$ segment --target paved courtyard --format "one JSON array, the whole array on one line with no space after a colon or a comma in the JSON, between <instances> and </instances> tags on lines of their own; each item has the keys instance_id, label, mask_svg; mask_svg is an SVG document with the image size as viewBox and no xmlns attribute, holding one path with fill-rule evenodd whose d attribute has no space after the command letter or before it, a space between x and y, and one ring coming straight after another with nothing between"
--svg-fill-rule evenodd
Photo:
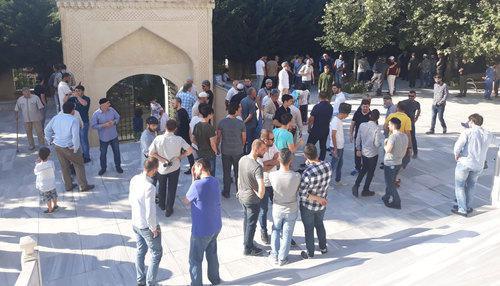
<instances>
[{"instance_id":1,"label":"paved courtyard","mask_svg":"<svg viewBox=\"0 0 500 286\"><path fill-rule=\"evenodd\" d=\"M221 277L226 285L307 285L389 285L500 285L500 232L500 211L489 208L494 160L497 148L489 148L488 167L480 178L473 206L476 210L475 216L468 219L449 215L454 196L454 160L452 154L452 147L468 115L477 111L485 117L484 127L500 135L500 99L484 102L479 95L450 99L445 115L448 125L448 134L424 135L430 124L431 90L419 90L419 99L424 110L417 124L419 155L402 174L401 194L403 210L387 209L379 199L384 192L383 173L378 168L371 188L377 195L367 198L353 198L350 189L355 178L349 174L353 167L353 154L351 145L346 147L343 179L349 186L329 189L329 203L325 217L329 252L309 260L300 260L300 251L305 248L302 222L297 222L294 233L298 246L291 249L291 263L283 267L273 267L266 257L245 257L242 253L242 210L234 195L229 199L223 199L223 227L219 237L219 253ZM60 171L56 173L61 210L51 215L43 215L34 186L35 178L32 172L36 155L28 151L25 135L20 138L20 153L16 153L14 112L8 111L12 104L1 104L0 123L0 285L14 285L21 267L18 243L21 236L31 235L38 240L44 285L135 285L135 242L130 221L130 209L128 205L128 184L131 177L139 172L140 157L138 143L121 144L124 174L115 173L110 160L108 171L103 177L99 176L98 148L91 148L92 162L86 165L87 178L97 187L90 193L64 192ZM190 184L190 176L181 174L174 214L167 219L159 213L164 251L159 273L160 285L189 285L188 256L190 229L189 209L182 205L181 199ZM371 105L385 113L381 98L374 98ZM405 98L407 89L403 87L394 101ZM356 96L350 101L356 109L361 97ZM294 165L301 164L305 160L300 153ZM221 182L222 168L218 165L217 176ZM258 228L255 240L261 244ZM53 156L57 169L60 164Z\"/></svg>"}]
</instances>

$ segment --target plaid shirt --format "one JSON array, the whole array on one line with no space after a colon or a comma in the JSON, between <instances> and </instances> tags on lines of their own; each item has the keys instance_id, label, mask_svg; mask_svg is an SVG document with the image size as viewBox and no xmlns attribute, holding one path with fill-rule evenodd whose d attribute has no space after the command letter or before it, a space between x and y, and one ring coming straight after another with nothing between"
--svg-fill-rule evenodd
<instances>
[{"instance_id":1,"label":"plaid shirt","mask_svg":"<svg viewBox=\"0 0 500 286\"><path fill-rule=\"evenodd\" d=\"M192 117L192 109L197 100L198 99L191 94L190 93L181 91L175 96L181 99L181 106L188 112L189 118L190 120Z\"/></svg>"},{"instance_id":2,"label":"plaid shirt","mask_svg":"<svg viewBox=\"0 0 500 286\"><path fill-rule=\"evenodd\" d=\"M322 206L318 203L307 199L307 195L310 194L325 198L327 197L329 187L332 173L331 165L326 162L322 161L320 162L311 164L306 168L302 174L301 181L299 188L300 192L300 204L310 210L315 211L319 211L324 209L327 207Z\"/></svg>"}]
</instances>

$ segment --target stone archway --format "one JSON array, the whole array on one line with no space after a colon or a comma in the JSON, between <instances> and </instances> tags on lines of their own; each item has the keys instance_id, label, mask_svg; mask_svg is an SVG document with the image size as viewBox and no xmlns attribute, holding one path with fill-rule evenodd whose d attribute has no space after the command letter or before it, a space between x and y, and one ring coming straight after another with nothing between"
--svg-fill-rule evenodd
<instances>
[{"instance_id":1,"label":"stone archway","mask_svg":"<svg viewBox=\"0 0 500 286\"><path fill-rule=\"evenodd\" d=\"M64 61L78 82L82 82L86 89L86 93L91 99L91 113L98 108L97 103L114 84L127 77L139 74L153 74L168 80L180 88L187 77L192 77L195 83L199 85L203 79L212 79L212 11L214 7L214 0L58 0L58 4L61 22ZM90 139L94 146L97 142L96 134L91 132Z\"/></svg>"}]
</instances>

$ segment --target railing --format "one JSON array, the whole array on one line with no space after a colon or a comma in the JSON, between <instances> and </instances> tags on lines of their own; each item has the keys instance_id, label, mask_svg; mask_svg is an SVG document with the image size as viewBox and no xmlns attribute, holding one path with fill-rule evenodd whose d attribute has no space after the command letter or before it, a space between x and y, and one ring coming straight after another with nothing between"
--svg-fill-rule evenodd
<instances>
[{"instance_id":1,"label":"railing","mask_svg":"<svg viewBox=\"0 0 500 286\"><path fill-rule=\"evenodd\" d=\"M498 208L500 208L500 150L497 151L495 166L494 174L492 191L491 194L492 206Z\"/></svg>"},{"instance_id":2,"label":"railing","mask_svg":"<svg viewBox=\"0 0 500 286\"><path fill-rule=\"evenodd\" d=\"M22 250L22 255L21 259L22 269L20 274L16 282L15 286L42 286L42 278L41 273L39 253L37 249L37 241L30 236L25 236L20 239L20 247Z\"/></svg>"}]
</instances>

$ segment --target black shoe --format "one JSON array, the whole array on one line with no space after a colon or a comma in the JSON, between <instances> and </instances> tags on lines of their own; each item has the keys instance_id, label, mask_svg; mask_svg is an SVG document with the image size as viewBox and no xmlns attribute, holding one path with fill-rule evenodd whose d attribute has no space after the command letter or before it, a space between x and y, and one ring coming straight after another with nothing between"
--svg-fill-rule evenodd
<instances>
[{"instance_id":1,"label":"black shoe","mask_svg":"<svg viewBox=\"0 0 500 286\"><path fill-rule=\"evenodd\" d=\"M364 197L373 196L375 195L375 192L369 190L366 190L362 191L361 195Z\"/></svg>"},{"instance_id":2,"label":"black shoe","mask_svg":"<svg viewBox=\"0 0 500 286\"><path fill-rule=\"evenodd\" d=\"M320 251L322 254L326 254L328 252L327 248L323 249L320 249Z\"/></svg>"},{"instance_id":3,"label":"black shoe","mask_svg":"<svg viewBox=\"0 0 500 286\"><path fill-rule=\"evenodd\" d=\"M309 254L305 251L301 251L301 254L300 254L303 259L313 258L314 257L314 253L309 253Z\"/></svg>"},{"instance_id":4,"label":"black shoe","mask_svg":"<svg viewBox=\"0 0 500 286\"><path fill-rule=\"evenodd\" d=\"M106 169L101 169L98 173L99 176L102 176L106 171Z\"/></svg>"},{"instance_id":5,"label":"black shoe","mask_svg":"<svg viewBox=\"0 0 500 286\"><path fill-rule=\"evenodd\" d=\"M400 210L401 209L401 205L397 205L392 203L387 203L386 205L387 207Z\"/></svg>"},{"instance_id":6,"label":"black shoe","mask_svg":"<svg viewBox=\"0 0 500 286\"><path fill-rule=\"evenodd\" d=\"M164 211L167 209L163 206L159 205L158 205L161 210Z\"/></svg>"},{"instance_id":7,"label":"black shoe","mask_svg":"<svg viewBox=\"0 0 500 286\"><path fill-rule=\"evenodd\" d=\"M87 187L85 188L80 190L80 192L86 192L91 190L95 188L95 185L87 185Z\"/></svg>"},{"instance_id":8,"label":"black shoe","mask_svg":"<svg viewBox=\"0 0 500 286\"><path fill-rule=\"evenodd\" d=\"M458 211L458 209L451 209L451 212L457 215L464 216L462 217L467 217L468 215L467 213L463 213Z\"/></svg>"},{"instance_id":9,"label":"black shoe","mask_svg":"<svg viewBox=\"0 0 500 286\"><path fill-rule=\"evenodd\" d=\"M270 244L269 235L268 236L267 232L261 232L261 240L264 244L268 245Z\"/></svg>"},{"instance_id":10,"label":"black shoe","mask_svg":"<svg viewBox=\"0 0 500 286\"><path fill-rule=\"evenodd\" d=\"M191 173L191 169L188 170L183 173L186 175L190 175Z\"/></svg>"},{"instance_id":11,"label":"black shoe","mask_svg":"<svg viewBox=\"0 0 500 286\"><path fill-rule=\"evenodd\" d=\"M296 246L297 245L296 241L292 238L290 243L292 247L293 246Z\"/></svg>"},{"instance_id":12,"label":"black shoe","mask_svg":"<svg viewBox=\"0 0 500 286\"><path fill-rule=\"evenodd\" d=\"M90 158L84 158L84 163L88 163L92 161L91 160Z\"/></svg>"},{"instance_id":13,"label":"black shoe","mask_svg":"<svg viewBox=\"0 0 500 286\"><path fill-rule=\"evenodd\" d=\"M71 188L66 190L67 192L68 190L68 192L73 190L73 189L77 187L77 186L78 185L73 183L71 186Z\"/></svg>"},{"instance_id":14,"label":"black shoe","mask_svg":"<svg viewBox=\"0 0 500 286\"><path fill-rule=\"evenodd\" d=\"M430 135L435 133L434 130L430 130L425 133L425 134Z\"/></svg>"},{"instance_id":15,"label":"black shoe","mask_svg":"<svg viewBox=\"0 0 500 286\"><path fill-rule=\"evenodd\" d=\"M358 197L359 196L358 191L358 189L359 187L355 185L352 187L352 193L354 197Z\"/></svg>"},{"instance_id":16,"label":"black shoe","mask_svg":"<svg viewBox=\"0 0 500 286\"><path fill-rule=\"evenodd\" d=\"M220 193L222 194L222 196L228 199L230 198L230 194L228 191L227 193L225 192Z\"/></svg>"},{"instance_id":17,"label":"black shoe","mask_svg":"<svg viewBox=\"0 0 500 286\"><path fill-rule=\"evenodd\" d=\"M138 283L137 286L146 286L146 283Z\"/></svg>"},{"instance_id":18,"label":"black shoe","mask_svg":"<svg viewBox=\"0 0 500 286\"><path fill-rule=\"evenodd\" d=\"M418 157L417 153L413 153L412 158L413 159L417 159Z\"/></svg>"},{"instance_id":19,"label":"black shoe","mask_svg":"<svg viewBox=\"0 0 500 286\"><path fill-rule=\"evenodd\" d=\"M246 256L260 256L263 252L263 250L257 247L255 247L250 251L245 251L244 254Z\"/></svg>"},{"instance_id":20,"label":"black shoe","mask_svg":"<svg viewBox=\"0 0 500 286\"><path fill-rule=\"evenodd\" d=\"M444 134L448 133L447 132L447 129L445 127L442 132Z\"/></svg>"},{"instance_id":21,"label":"black shoe","mask_svg":"<svg viewBox=\"0 0 500 286\"><path fill-rule=\"evenodd\" d=\"M168 217L169 217L173 214L173 210L166 210L165 212L165 216Z\"/></svg>"},{"instance_id":22,"label":"black shoe","mask_svg":"<svg viewBox=\"0 0 500 286\"><path fill-rule=\"evenodd\" d=\"M124 172L122 168L119 166L117 166L116 169L117 172L121 174Z\"/></svg>"}]
</instances>

